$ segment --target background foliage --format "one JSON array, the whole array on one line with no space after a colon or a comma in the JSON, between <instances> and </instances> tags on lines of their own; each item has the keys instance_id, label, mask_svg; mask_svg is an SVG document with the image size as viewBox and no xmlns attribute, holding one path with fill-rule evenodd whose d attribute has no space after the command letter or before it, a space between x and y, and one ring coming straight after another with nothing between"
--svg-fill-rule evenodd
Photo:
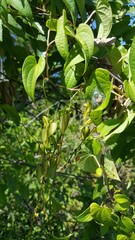
<instances>
[{"instance_id":1,"label":"background foliage","mask_svg":"<svg viewBox=\"0 0 135 240\"><path fill-rule=\"evenodd\" d=\"M0 5L0 112L1 116L0 133L0 239L59 239L63 240L74 239L92 240L96 239L135 240L135 203L134 190L135 184L134 180L135 150L135 70L134 66L135 60L134 14L135 10L134 2L115 0L117 1L96 0L98 1L80 0L47 1L39 0L1 0Z\"/></svg>"}]
</instances>

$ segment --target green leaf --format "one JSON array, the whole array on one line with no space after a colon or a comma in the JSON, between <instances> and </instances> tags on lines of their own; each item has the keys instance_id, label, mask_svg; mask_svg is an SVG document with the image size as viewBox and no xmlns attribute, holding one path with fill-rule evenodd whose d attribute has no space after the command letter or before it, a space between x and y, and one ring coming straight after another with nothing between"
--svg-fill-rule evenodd
<instances>
[{"instance_id":1,"label":"green leaf","mask_svg":"<svg viewBox=\"0 0 135 240\"><path fill-rule=\"evenodd\" d=\"M60 122L60 129L62 133L63 135L66 129L67 129L70 118L70 113L67 111L66 110L62 116L61 115Z\"/></svg>"},{"instance_id":2,"label":"green leaf","mask_svg":"<svg viewBox=\"0 0 135 240\"><path fill-rule=\"evenodd\" d=\"M68 236L64 237L59 237L53 236L53 239L56 240L69 240L73 234L69 234Z\"/></svg>"},{"instance_id":3,"label":"green leaf","mask_svg":"<svg viewBox=\"0 0 135 240\"><path fill-rule=\"evenodd\" d=\"M111 131L119 125L120 125L120 124L122 121L122 119L110 119L106 120L99 125L97 127L97 131L100 133L100 137L103 137L109 134L110 132Z\"/></svg>"},{"instance_id":4,"label":"green leaf","mask_svg":"<svg viewBox=\"0 0 135 240\"><path fill-rule=\"evenodd\" d=\"M63 1L68 9L71 15L74 25L76 25L77 17L77 12L75 0L63 0Z\"/></svg>"},{"instance_id":5,"label":"green leaf","mask_svg":"<svg viewBox=\"0 0 135 240\"><path fill-rule=\"evenodd\" d=\"M131 239L126 236L127 235L120 234L118 234L116 240L129 240Z\"/></svg>"},{"instance_id":6,"label":"green leaf","mask_svg":"<svg viewBox=\"0 0 135 240\"><path fill-rule=\"evenodd\" d=\"M115 135L117 135L121 133L127 128L134 118L135 116L135 112L131 110L132 111L127 110L127 114L124 116L123 121L120 126L117 127L119 128L117 128L103 139L106 141L109 141L107 140Z\"/></svg>"},{"instance_id":7,"label":"green leaf","mask_svg":"<svg viewBox=\"0 0 135 240\"><path fill-rule=\"evenodd\" d=\"M87 24L83 23L81 24L80 24L76 31L76 35L75 37L79 44L83 52L85 60L85 67L84 71L85 73L88 66L89 62L89 61L93 54L94 48L94 37L93 33L91 29Z\"/></svg>"},{"instance_id":8,"label":"green leaf","mask_svg":"<svg viewBox=\"0 0 135 240\"><path fill-rule=\"evenodd\" d=\"M91 111L90 116L90 117L92 121L96 126L100 124L102 121L102 111L95 110Z\"/></svg>"},{"instance_id":9,"label":"green leaf","mask_svg":"<svg viewBox=\"0 0 135 240\"><path fill-rule=\"evenodd\" d=\"M108 51L107 55L109 58L110 63L113 67L113 71L117 73L118 74L122 73L121 72L122 66L122 61L120 61L121 57L122 57L120 52L119 49L114 46L112 46L110 50L111 51Z\"/></svg>"},{"instance_id":10,"label":"green leaf","mask_svg":"<svg viewBox=\"0 0 135 240\"><path fill-rule=\"evenodd\" d=\"M79 11L81 15L82 21L85 21L86 17L85 3L85 0L76 0L76 3L78 7Z\"/></svg>"},{"instance_id":11,"label":"green leaf","mask_svg":"<svg viewBox=\"0 0 135 240\"><path fill-rule=\"evenodd\" d=\"M7 25L8 29L18 36L19 37L23 37L25 39L24 33L21 26L18 24L11 14L8 14L7 17L8 22Z\"/></svg>"},{"instance_id":12,"label":"green leaf","mask_svg":"<svg viewBox=\"0 0 135 240\"><path fill-rule=\"evenodd\" d=\"M105 205L101 207L102 206L100 206L96 203L92 203L90 206L90 211L92 216L95 221L97 221L102 224L107 225L108 225L108 226L113 224L113 220L111 216L112 210L106 206Z\"/></svg>"},{"instance_id":13,"label":"green leaf","mask_svg":"<svg viewBox=\"0 0 135 240\"><path fill-rule=\"evenodd\" d=\"M4 105L0 105L0 109L1 108L5 111L9 118L11 118L13 122L17 125L19 125L20 121L20 117L16 109L12 106L5 104Z\"/></svg>"},{"instance_id":14,"label":"green leaf","mask_svg":"<svg viewBox=\"0 0 135 240\"><path fill-rule=\"evenodd\" d=\"M113 179L119 181L120 181L120 179L117 172L115 165L112 159L111 160L111 156L107 155L105 155L104 162L104 169L106 173L108 178Z\"/></svg>"},{"instance_id":15,"label":"green leaf","mask_svg":"<svg viewBox=\"0 0 135 240\"><path fill-rule=\"evenodd\" d=\"M94 155L98 155L101 149L101 144L97 139L93 139L92 144L93 153Z\"/></svg>"},{"instance_id":16,"label":"green leaf","mask_svg":"<svg viewBox=\"0 0 135 240\"><path fill-rule=\"evenodd\" d=\"M67 88L74 88L72 87L76 86L77 82L80 80L82 71L83 71L83 68L84 66L80 64L77 64L70 67L67 67L64 71L64 81Z\"/></svg>"},{"instance_id":17,"label":"green leaf","mask_svg":"<svg viewBox=\"0 0 135 240\"><path fill-rule=\"evenodd\" d=\"M96 8L96 12L99 20L99 26L97 38L99 39L106 38L110 33L112 26L112 12L111 8L109 4L106 0L97 0Z\"/></svg>"},{"instance_id":18,"label":"green leaf","mask_svg":"<svg viewBox=\"0 0 135 240\"><path fill-rule=\"evenodd\" d=\"M76 217L76 220L80 222L90 222L93 218L91 215L90 211L90 207L89 206L86 210Z\"/></svg>"},{"instance_id":19,"label":"green leaf","mask_svg":"<svg viewBox=\"0 0 135 240\"><path fill-rule=\"evenodd\" d=\"M123 216L121 219L122 225L120 225L120 227L124 232L128 234L133 232L134 230L135 232L135 226L133 222L130 218Z\"/></svg>"},{"instance_id":20,"label":"green leaf","mask_svg":"<svg viewBox=\"0 0 135 240\"><path fill-rule=\"evenodd\" d=\"M74 65L75 65L83 61L84 61L84 57L81 49L78 43L74 44L70 51L65 63L64 67L65 69L73 66Z\"/></svg>"},{"instance_id":21,"label":"green leaf","mask_svg":"<svg viewBox=\"0 0 135 240\"><path fill-rule=\"evenodd\" d=\"M0 40L2 43L3 39L3 31L2 24L2 20L0 18Z\"/></svg>"},{"instance_id":22,"label":"green leaf","mask_svg":"<svg viewBox=\"0 0 135 240\"><path fill-rule=\"evenodd\" d=\"M86 172L96 173L96 169L100 167L100 165L96 157L93 155L89 153L83 153L79 155L80 157L79 165L80 169Z\"/></svg>"},{"instance_id":23,"label":"green leaf","mask_svg":"<svg viewBox=\"0 0 135 240\"><path fill-rule=\"evenodd\" d=\"M48 19L46 22L46 26L52 31L56 31L57 29L57 19L50 18L52 19Z\"/></svg>"},{"instance_id":24,"label":"green leaf","mask_svg":"<svg viewBox=\"0 0 135 240\"><path fill-rule=\"evenodd\" d=\"M10 4L13 8L17 10L20 15L30 18L32 18L32 12L29 2L26 0L7 0L8 4Z\"/></svg>"},{"instance_id":25,"label":"green leaf","mask_svg":"<svg viewBox=\"0 0 135 240\"><path fill-rule=\"evenodd\" d=\"M86 97L91 100L92 108L95 109L95 107L97 111L100 111L106 108L109 102L111 94L112 87L112 83L110 81L110 75L107 69L97 68L93 74L91 76L87 85L86 90Z\"/></svg>"},{"instance_id":26,"label":"green leaf","mask_svg":"<svg viewBox=\"0 0 135 240\"><path fill-rule=\"evenodd\" d=\"M128 82L126 79L124 82L124 88L127 95L134 103L135 101L135 85L133 81Z\"/></svg>"},{"instance_id":27,"label":"green leaf","mask_svg":"<svg viewBox=\"0 0 135 240\"><path fill-rule=\"evenodd\" d=\"M132 42L129 55L129 65L131 73L131 77L134 83L135 83L135 66L134 68L135 64L135 36L132 41Z\"/></svg>"},{"instance_id":28,"label":"green leaf","mask_svg":"<svg viewBox=\"0 0 135 240\"><path fill-rule=\"evenodd\" d=\"M128 209L131 203L130 204L130 199L128 198L129 197L123 194L117 193L119 194L115 194L114 196L115 202L114 203L114 207L115 211L119 211L117 212L121 211L124 211Z\"/></svg>"},{"instance_id":29,"label":"green leaf","mask_svg":"<svg viewBox=\"0 0 135 240\"><path fill-rule=\"evenodd\" d=\"M66 14L65 10L63 10L63 14L57 21L57 30L55 40L56 46L59 52L64 59L68 56L69 50L68 45L68 41L67 36L65 32L65 24L67 20L66 18Z\"/></svg>"},{"instance_id":30,"label":"green leaf","mask_svg":"<svg viewBox=\"0 0 135 240\"><path fill-rule=\"evenodd\" d=\"M37 79L43 71L45 67L45 59L42 55L39 59L38 63L37 64L35 56L28 56L25 60L22 67L22 75L24 87L29 97L33 100L34 100L34 96L36 83Z\"/></svg>"},{"instance_id":31,"label":"green leaf","mask_svg":"<svg viewBox=\"0 0 135 240\"><path fill-rule=\"evenodd\" d=\"M61 210L62 209L62 205L56 198L52 196L51 199L53 211L55 214Z\"/></svg>"}]
</instances>

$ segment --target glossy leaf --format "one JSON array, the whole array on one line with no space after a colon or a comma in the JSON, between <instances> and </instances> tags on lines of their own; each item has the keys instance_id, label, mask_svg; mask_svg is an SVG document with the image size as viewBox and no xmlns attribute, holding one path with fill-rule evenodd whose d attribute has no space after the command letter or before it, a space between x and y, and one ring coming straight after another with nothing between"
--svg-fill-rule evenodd
<instances>
[{"instance_id":1,"label":"glossy leaf","mask_svg":"<svg viewBox=\"0 0 135 240\"><path fill-rule=\"evenodd\" d=\"M134 68L135 64L135 36L132 41L132 44L130 49L129 58L129 65L131 73L131 77L134 83L135 83L135 66Z\"/></svg>"},{"instance_id":2,"label":"glossy leaf","mask_svg":"<svg viewBox=\"0 0 135 240\"><path fill-rule=\"evenodd\" d=\"M130 81L130 82L126 80L124 82L124 88L127 95L134 103L135 101L135 85L133 81Z\"/></svg>"},{"instance_id":3,"label":"glossy leaf","mask_svg":"<svg viewBox=\"0 0 135 240\"><path fill-rule=\"evenodd\" d=\"M90 211L90 207L89 207L79 215L76 217L76 220L80 222L90 222L93 218L91 215Z\"/></svg>"},{"instance_id":4,"label":"glossy leaf","mask_svg":"<svg viewBox=\"0 0 135 240\"><path fill-rule=\"evenodd\" d=\"M29 18L32 18L32 12L29 2L26 0L21 1L23 0L8 0L8 2L7 0L8 4L10 4L13 8L17 10L19 14Z\"/></svg>"},{"instance_id":5,"label":"glossy leaf","mask_svg":"<svg viewBox=\"0 0 135 240\"><path fill-rule=\"evenodd\" d=\"M34 96L35 90L36 82L38 78L43 71L45 67L45 59L42 55L39 59L38 63L37 64L35 56L28 56L25 60L22 67L22 75L24 87L29 97L33 100L34 100Z\"/></svg>"},{"instance_id":6,"label":"glossy leaf","mask_svg":"<svg viewBox=\"0 0 135 240\"><path fill-rule=\"evenodd\" d=\"M112 26L112 11L110 6L108 2L109 1L103 0L97 0L96 8L96 12L99 20L99 26L97 38L99 39L106 38L109 34L111 30Z\"/></svg>"},{"instance_id":7,"label":"glossy leaf","mask_svg":"<svg viewBox=\"0 0 135 240\"><path fill-rule=\"evenodd\" d=\"M75 36L79 44L82 49L84 55L85 61L85 66L84 71L85 73L88 66L91 56L92 57L94 49L94 37L93 33L91 29L87 24L83 23L79 25L76 31L76 36Z\"/></svg>"},{"instance_id":8,"label":"glossy leaf","mask_svg":"<svg viewBox=\"0 0 135 240\"><path fill-rule=\"evenodd\" d=\"M77 12L75 0L63 0L63 1L68 9L71 15L74 25L76 24L77 18Z\"/></svg>"},{"instance_id":9,"label":"glossy leaf","mask_svg":"<svg viewBox=\"0 0 135 240\"><path fill-rule=\"evenodd\" d=\"M64 59L68 56L69 51L68 42L67 36L65 32L65 24L67 20L66 18L66 14L65 10L63 10L63 14L57 21L57 30L55 40L56 46L59 52Z\"/></svg>"}]
</instances>

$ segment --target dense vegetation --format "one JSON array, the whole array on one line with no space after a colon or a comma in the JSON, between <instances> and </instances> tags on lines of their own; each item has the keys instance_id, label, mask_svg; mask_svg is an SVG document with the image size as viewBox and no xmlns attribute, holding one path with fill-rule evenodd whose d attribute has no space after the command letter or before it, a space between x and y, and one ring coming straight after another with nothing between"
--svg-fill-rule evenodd
<instances>
[{"instance_id":1,"label":"dense vegetation","mask_svg":"<svg viewBox=\"0 0 135 240\"><path fill-rule=\"evenodd\" d=\"M134 18L135 6L133 2L117 0L113 1L101 0L51 0L0 0L0 112L1 116L0 129L0 239L24 239L69 240L96 240L100 239L113 240L135 240L135 198L134 194L135 186L135 91L135 31Z\"/></svg>"}]
</instances>

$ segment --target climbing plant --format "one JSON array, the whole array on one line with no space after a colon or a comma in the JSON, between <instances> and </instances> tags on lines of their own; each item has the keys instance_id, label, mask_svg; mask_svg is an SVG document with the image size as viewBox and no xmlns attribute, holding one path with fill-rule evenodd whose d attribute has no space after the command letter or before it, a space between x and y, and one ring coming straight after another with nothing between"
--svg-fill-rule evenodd
<instances>
[{"instance_id":1,"label":"climbing plant","mask_svg":"<svg viewBox=\"0 0 135 240\"><path fill-rule=\"evenodd\" d=\"M59 239L63 240L74 239L102 239L135 240L135 199L134 195L135 135L135 67L135 28L133 19L135 8L134 2L116 0L116 1L99 0L95 1L83 0L44 1L40 0L0 0L0 86L1 138L0 142L1 186L0 214L1 218L1 239Z\"/></svg>"}]
</instances>

